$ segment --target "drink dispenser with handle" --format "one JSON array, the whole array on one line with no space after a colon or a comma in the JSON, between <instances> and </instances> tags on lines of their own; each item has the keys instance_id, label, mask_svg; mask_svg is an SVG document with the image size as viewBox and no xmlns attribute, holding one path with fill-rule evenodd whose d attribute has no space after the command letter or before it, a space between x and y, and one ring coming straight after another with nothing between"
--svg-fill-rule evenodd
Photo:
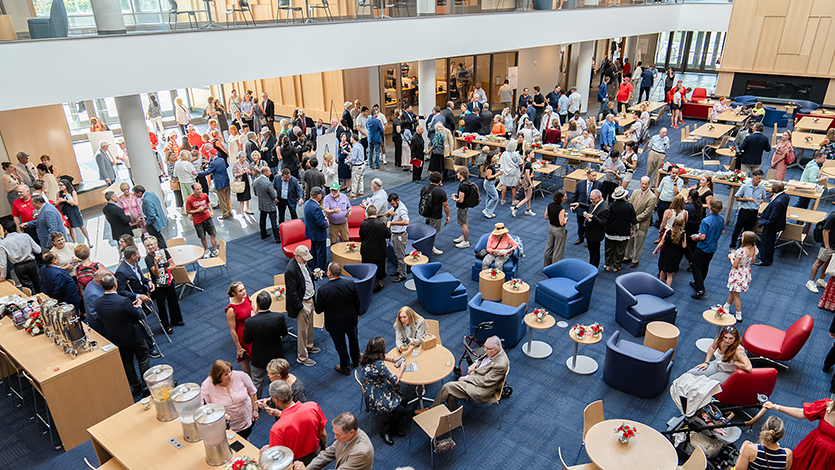
<instances>
[{"instance_id":1,"label":"drink dispenser with handle","mask_svg":"<svg viewBox=\"0 0 835 470\"><path fill-rule=\"evenodd\" d=\"M173 389L170 396L176 411L179 416L183 429L183 437L188 442L199 442L201 438L194 420L194 413L202 404L202 398L200 392L200 385L193 383L187 383L179 385Z\"/></svg>"},{"instance_id":2,"label":"drink dispenser with handle","mask_svg":"<svg viewBox=\"0 0 835 470\"><path fill-rule=\"evenodd\" d=\"M168 422L178 417L177 413L171 400L171 393L174 387L173 372L173 368L168 365L157 365L147 370L143 377L151 394L155 407L157 419L162 422Z\"/></svg>"},{"instance_id":3,"label":"drink dispenser with handle","mask_svg":"<svg viewBox=\"0 0 835 470\"><path fill-rule=\"evenodd\" d=\"M54 334L55 330L53 317L53 313L55 308L58 304L57 300L53 299L48 299L47 301L41 304L41 317L43 321L45 328L45 333L48 338L52 338Z\"/></svg>"},{"instance_id":4,"label":"drink dispenser with handle","mask_svg":"<svg viewBox=\"0 0 835 470\"><path fill-rule=\"evenodd\" d=\"M221 466L227 463L232 457L232 452L226 434L226 413L225 408L221 405L212 403L201 406L195 412L193 417L204 444L207 464L214 466Z\"/></svg>"},{"instance_id":5,"label":"drink dispenser with handle","mask_svg":"<svg viewBox=\"0 0 835 470\"><path fill-rule=\"evenodd\" d=\"M290 448L282 446L274 446L268 448L262 452L259 458L258 463L261 470L293 470L294 454Z\"/></svg>"}]
</instances>

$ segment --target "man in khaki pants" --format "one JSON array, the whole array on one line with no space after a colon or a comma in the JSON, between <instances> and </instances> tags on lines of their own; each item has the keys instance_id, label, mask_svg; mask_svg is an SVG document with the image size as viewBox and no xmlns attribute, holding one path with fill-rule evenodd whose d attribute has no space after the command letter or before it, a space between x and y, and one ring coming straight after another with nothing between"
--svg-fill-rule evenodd
<instances>
[{"instance_id":1,"label":"man in khaki pants","mask_svg":"<svg viewBox=\"0 0 835 470\"><path fill-rule=\"evenodd\" d=\"M285 272L286 294L286 306L288 317L297 319L297 362L306 366L313 366L317 363L309 358L308 355L318 353L320 348L313 346L313 314L315 302L315 291L313 274L308 266L308 262L313 258L306 246L297 246L294 252L294 257L287 265Z\"/></svg>"},{"instance_id":2,"label":"man in khaki pants","mask_svg":"<svg viewBox=\"0 0 835 470\"><path fill-rule=\"evenodd\" d=\"M665 159L665 155L670 146L669 139L667 136L667 128L661 127L659 134L652 137L648 145L649 150L647 164L647 175L651 180L651 188L655 189L660 179L657 174L658 170L663 166Z\"/></svg>"},{"instance_id":3,"label":"man in khaki pants","mask_svg":"<svg viewBox=\"0 0 835 470\"><path fill-rule=\"evenodd\" d=\"M626 254L623 263L631 262L631 267L636 268L639 263L649 227L651 223L653 210L655 210L657 199L655 195L650 189L650 179L647 175L640 179L640 188L635 190L630 197L630 202L635 210L638 223L633 237L629 239L626 249Z\"/></svg>"}]
</instances>

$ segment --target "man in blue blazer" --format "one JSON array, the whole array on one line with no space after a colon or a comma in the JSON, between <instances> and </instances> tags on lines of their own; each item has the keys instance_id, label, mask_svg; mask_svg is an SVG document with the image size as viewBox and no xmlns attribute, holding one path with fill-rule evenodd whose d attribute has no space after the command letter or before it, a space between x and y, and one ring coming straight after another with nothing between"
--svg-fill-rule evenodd
<instances>
[{"instance_id":1,"label":"man in blue blazer","mask_svg":"<svg viewBox=\"0 0 835 470\"><path fill-rule=\"evenodd\" d=\"M284 222L284 218L285 209L289 209L291 216L291 220L298 218L296 211L299 199L302 197L302 191L297 179L291 175L290 169L284 168L282 172L281 178L274 178L273 185L277 194L276 202L279 220L279 225Z\"/></svg>"},{"instance_id":2,"label":"man in blue blazer","mask_svg":"<svg viewBox=\"0 0 835 470\"><path fill-rule=\"evenodd\" d=\"M790 197L784 191L784 186L782 182L777 182L772 187L772 199L760 216L760 220L759 224L762 229L760 245L759 260L754 264L758 266L770 266L773 262L774 250L777 238L777 233L785 229L787 212Z\"/></svg>"},{"instance_id":3,"label":"man in blue blazer","mask_svg":"<svg viewBox=\"0 0 835 470\"><path fill-rule=\"evenodd\" d=\"M311 253L313 256L312 268L320 268L323 272L327 265L327 258L326 241L328 238L328 222L324 215L322 208L319 204L323 197L321 187L316 186L311 189L310 199L305 202L304 207L305 229L305 238L311 240Z\"/></svg>"},{"instance_id":4,"label":"man in blue blazer","mask_svg":"<svg viewBox=\"0 0 835 470\"><path fill-rule=\"evenodd\" d=\"M73 305L78 313L83 313L80 309L81 303L77 285L67 271L58 266L59 262L57 254L48 251L43 257L44 266L40 269L41 285L42 289L45 294L59 302L64 302Z\"/></svg>"},{"instance_id":5,"label":"man in blue blazer","mask_svg":"<svg viewBox=\"0 0 835 470\"><path fill-rule=\"evenodd\" d=\"M217 149L211 148L208 152L211 159L206 170L197 174L203 176L211 175L213 180L221 212L221 219L228 219L232 218L230 193L230 184L227 170L228 166L226 162L223 158L217 156ZM205 144L210 146L212 144Z\"/></svg>"},{"instance_id":6,"label":"man in blue blazer","mask_svg":"<svg viewBox=\"0 0 835 470\"><path fill-rule=\"evenodd\" d=\"M23 223L19 226L23 229L33 226L36 230L37 236L42 246L48 250L52 248L51 233L58 232L62 234L66 237L66 232L60 212L40 195L35 194L31 199L33 208L38 211L36 219L29 222Z\"/></svg>"},{"instance_id":7,"label":"man in blue blazer","mask_svg":"<svg viewBox=\"0 0 835 470\"><path fill-rule=\"evenodd\" d=\"M592 190L597 189L602 191L602 183L596 180L597 176L595 171L590 168L586 169L587 180L577 182L573 197L570 203L590 204L589 196ZM575 242L575 245L583 243L585 236L585 219L582 214L582 210L576 213L577 218L578 234L578 238Z\"/></svg>"},{"instance_id":8,"label":"man in blue blazer","mask_svg":"<svg viewBox=\"0 0 835 470\"><path fill-rule=\"evenodd\" d=\"M163 249L167 248L165 240L160 232L166 227L167 221L165 210L156 194L152 192L147 192L143 185L137 185L132 189L135 195L142 200L142 211L145 216L147 232L158 240L158 246Z\"/></svg>"},{"instance_id":9,"label":"man in blue blazer","mask_svg":"<svg viewBox=\"0 0 835 470\"><path fill-rule=\"evenodd\" d=\"M141 378L150 366L148 345L145 340L144 331L140 323L142 316L139 310L139 301L133 301L117 293L117 281L114 275L108 273L101 278L101 285L105 292L94 304L98 317L104 325L109 340L118 347L123 364L133 395L149 395L147 387ZM138 377L132 360L136 357L139 367Z\"/></svg>"},{"instance_id":10,"label":"man in blue blazer","mask_svg":"<svg viewBox=\"0 0 835 470\"><path fill-rule=\"evenodd\" d=\"M382 123L379 118L379 111L374 108L370 117L367 119L366 124L368 131L368 140L370 145L369 158L369 167L372 169L381 169L380 165L381 145L383 141L383 137L384 129Z\"/></svg>"}]
</instances>

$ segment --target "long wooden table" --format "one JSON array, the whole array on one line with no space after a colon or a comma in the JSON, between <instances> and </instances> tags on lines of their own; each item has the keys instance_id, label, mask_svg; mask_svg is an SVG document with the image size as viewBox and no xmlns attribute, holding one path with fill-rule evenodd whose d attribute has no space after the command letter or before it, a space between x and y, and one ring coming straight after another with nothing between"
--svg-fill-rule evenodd
<instances>
[{"instance_id":1,"label":"long wooden table","mask_svg":"<svg viewBox=\"0 0 835 470\"><path fill-rule=\"evenodd\" d=\"M794 129L799 130L806 130L822 132L826 132L833 120L832 118L804 116L794 125ZM818 122L815 122L816 118Z\"/></svg>"},{"instance_id":2,"label":"long wooden table","mask_svg":"<svg viewBox=\"0 0 835 470\"><path fill-rule=\"evenodd\" d=\"M153 406L148 411L144 410L140 403L136 403L87 429L100 464L104 464L114 458L126 470L157 470L165 468L174 468L184 470L204 470L225 468L209 466L206 462L203 442L189 443L183 437L182 425L179 419L163 423L157 420ZM236 434L231 442L239 441L245 447L239 452L232 451L233 457L242 456L249 456L257 461L260 450ZM183 446L178 450L168 440L172 438L177 439Z\"/></svg>"},{"instance_id":3,"label":"long wooden table","mask_svg":"<svg viewBox=\"0 0 835 470\"><path fill-rule=\"evenodd\" d=\"M790 241L785 243L794 243L800 249L800 253L798 259L804 254L806 254L805 246L805 241L808 234L811 229L813 224L822 222L828 213L790 206L787 209L786 218L787 222L801 222L803 226L799 240L788 237ZM758 209L758 213L762 213L769 204L763 202ZM791 224L787 224L786 227L788 229ZM784 233L781 238L786 237Z\"/></svg>"},{"instance_id":4,"label":"long wooden table","mask_svg":"<svg viewBox=\"0 0 835 470\"><path fill-rule=\"evenodd\" d=\"M551 157L551 159L564 158L570 162L575 161L599 164L604 162L605 158L601 159L597 151L589 150L581 151L572 151L570 155L566 149L550 150L546 149L535 149L533 153L541 155L544 157ZM577 156L576 152L580 152L582 154Z\"/></svg>"},{"instance_id":5,"label":"long wooden table","mask_svg":"<svg viewBox=\"0 0 835 470\"><path fill-rule=\"evenodd\" d=\"M652 113L666 106L666 102L656 102L647 101L640 103L638 103L628 108L628 111L640 111L642 105L646 106L646 112Z\"/></svg>"},{"instance_id":6,"label":"long wooden table","mask_svg":"<svg viewBox=\"0 0 835 470\"><path fill-rule=\"evenodd\" d=\"M835 118L835 111L834 111L830 109L821 108L819 109L808 113L809 115L817 117L831 118Z\"/></svg>"},{"instance_id":7,"label":"long wooden table","mask_svg":"<svg viewBox=\"0 0 835 470\"><path fill-rule=\"evenodd\" d=\"M825 134L818 134L798 131L792 133L792 145L796 148L815 151L820 148L821 143L825 138ZM810 137L810 141L805 140Z\"/></svg>"},{"instance_id":8,"label":"long wooden table","mask_svg":"<svg viewBox=\"0 0 835 470\"><path fill-rule=\"evenodd\" d=\"M742 123L746 121L750 118L750 114L739 114L731 109L729 109L724 111L720 114L718 116L714 116L714 119L718 121L738 123Z\"/></svg>"},{"instance_id":9,"label":"long wooden table","mask_svg":"<svg viewBox=\"0 0 835 470\"><path fill-rule=\"evenodd\" d=\"M65 450L72 449L88 440L87 428L133 403L133 399L117 347L113 346L109 341L90 328L87 334L89 339L98 343L99 348L89 352L81 351L74 360L54 344L52 340L43 334L33 337L22 329L18 330L9 318L4 318L0 323L0 347L16 364L17 368L25 371L41 390ZM107 352L101 349L108 344Z\"/></svg>"},{"instance_id":10,"label":"long wooden table","mask_svg":"<svg viewBox=\"0 0 835 470\"><path fill-rule=\"evenodd\" d=\"M472 144L481 145L485 145L495 147L505 148L510 140L496 141L492 140L474 139L469 145L466 141L464 137L455 137L455 141L460 145L457 147L467 147Z\"/></svg>"},{"instance_id":11,"label":"long wooden table","mask_svg":"<svg viewBox=\"0 0 835 470\"><path fill-rule=\"evenodd\" d=\"M734 129L733 125L720 124L716 123L714 124L708 123L701 126L690 133L691 136L706 138L718 139Z\"/></svg>"}]
</instances>

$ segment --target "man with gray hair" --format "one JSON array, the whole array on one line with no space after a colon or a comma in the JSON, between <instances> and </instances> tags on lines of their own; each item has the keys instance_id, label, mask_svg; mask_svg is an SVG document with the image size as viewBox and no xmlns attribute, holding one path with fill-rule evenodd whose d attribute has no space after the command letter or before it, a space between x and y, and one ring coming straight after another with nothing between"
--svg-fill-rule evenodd
<instances>
[{"instance_id":1,"label":"man with gray hair","mask_svg":"<svg viewBox=\"0 0 835 470\"><path fill-rule=\"evenodd\" d=\"M60 212L42 196L37 194L32 196L32 205L38 214L36 219L20 224L21 229L25 229L29 227L35 228L39 240L42 246L48 250L52 248L51 235L56 232L61 233L66 238L66 232Z\"/></svg>"},{"instance_id":2,"label":"man with gray hair","mask_svg":"<svg viewBox=\"0 0 835 470\"><path fill-rule=\"evenodd\" d=\"M282 338L288 334L285 318L283 314L270 311L272 303L272 297L267 291L261 291L256 298L258 313L245 320L242 338L242 342L251 343L251 374L253 383L256 388L256 397L260 398L264 383L267 365L272 359L284 358L284 354Z\"/></svg>"},{"instance_id":3,"label":"man with gray hair","mask_svg":"<svg viewBox=\"0 0 835 470\"><path fill-rule=\"evenodd\" d=\"M109 185L116 181L116 174L113 165L113 159L109 151L110 142L104 140L99 143L99 150L95 155L95 159L99 172L99 179L104 180ZM31 181L26 185L31 186ZM18 154L18 158L20 159L20 154Z\"/></svg>"},{"instance_id":4,"label":"man with gray hair","mask_svg":"<svg viewBox=\"0 0 835 470\"><path fill-rule=\"evenodd\" d=\"M585 227L586 243L589 253L589 263L596 267L599 267L600 257L600 245L605 236L605 227L608 221L609 213L609 208L599 189L595 189L590 192L589 203L574 202L570 205L571 211L576 211L578 208L583 210L582 216Z\"/></svg>"},{"instance_id":5,"label":"man with gray hair","mask_svg":"<svg viewBox=\"0 0 835 470\"><path fill-rule=\"evenodd\" d=\"M454 382L449 382L444 385L430 406L434 407L446 402L448 408L451 412L459 408L458 400L470 398L479 403L485 403L494 396L496 392L500 392L509 369L509 360L502 348L501 341L498 336L491 336L483 343L486 356L470 365L467 373ZM426 409L416 410L416 414L426 411Z\"/></svg>"},{"instance_id":6,"label":"man with gray hair","mask_svg":"<svg viewBox=\"0 0 835 470\"><path fill-rule=\"evenodd\" d=\"M310 464L321 448L325 448L327 444L327 434L325 429L327 420L319 405L313 401L293 402L291 388L284 380L274 380L269 387L269 394L272 399L281 409L280 419L275 422L270 431L269 444L262 447L262 451L269 447L278 446L284 446L290 448L297 461L303 464ZM259 406L264 406L263 402L259 402Z\"/></svg>"},{"instance_id":7,"label":"man with gray hair","mask_svg":"<svg viewBox=\"0 0 835 470\"><path fill-rule=\"evenodd\" d=\"M336 440L322 452L307 466L302 462L298 461L294 462L293 470L320 470L326 467L332 461L335 465L334 470L372 470L374 458L374 448L369 438L365 432L359 429L356 417L351 412L342 412L332 422L332 428Z\"/></svg>"},{"instance_id":8,"label":"man with gray hair","mask_svg":"<svg viewBox=\"0 0 835 470\"><path fill-rule=\"evenodd\" d=\"M623 263L631 263L632 268L638 267L647 233L652 219L652 214L656 206L657 200L655 194L650 189L650 184L651 180L647 175L640 178L640 188L633 191L629 201L635 209L638 224L634 227L635 231L634 237L630 238L627 244L626 253Z\"/></svg>"},{"instance_id":9,"label":"man with gray hair","mask_svg":"<svg viewBox=\"0 0 835 470\"><path fill-rule=\"evenodd\" d=\"M270 167L263 167L258 175L254 180L252 185L254 193L258 199L258 204L260 215L260 234L262 240L267 239L269 235L266 229L267 218L269 218L275 243L280 245L280 238L277 223L277 212L276 205L277 193L272 183L269 179L272 173Z\"/></svg>"},{"instance_id":10,"label":"man with gray hair","mask_svg":"<svg viewBox=\"0 0 835 470\"><path fill-rule=\"evenodd\" d=\"M378 178L374 178L371 183L372 192L372 196L362 201L361 206L366 209L371 206L375 207L378 215L383 216L385 215L387 208L387 200L388 196L386 191L384 190L382 181Z\"/></svg>"},{"instance_id":11,"label":"man with gray hair","mask_svg":"<svg viewBox=\"0 0 835 470\"><path fill-rule=\"evenodd\" d=\"M257 136L255 132L249 131L246 135L247 141L245 147L245 154L248 162L252 163L252 153L259 150L259 146L257 140Z\"/></svg>"}]
</instances>

